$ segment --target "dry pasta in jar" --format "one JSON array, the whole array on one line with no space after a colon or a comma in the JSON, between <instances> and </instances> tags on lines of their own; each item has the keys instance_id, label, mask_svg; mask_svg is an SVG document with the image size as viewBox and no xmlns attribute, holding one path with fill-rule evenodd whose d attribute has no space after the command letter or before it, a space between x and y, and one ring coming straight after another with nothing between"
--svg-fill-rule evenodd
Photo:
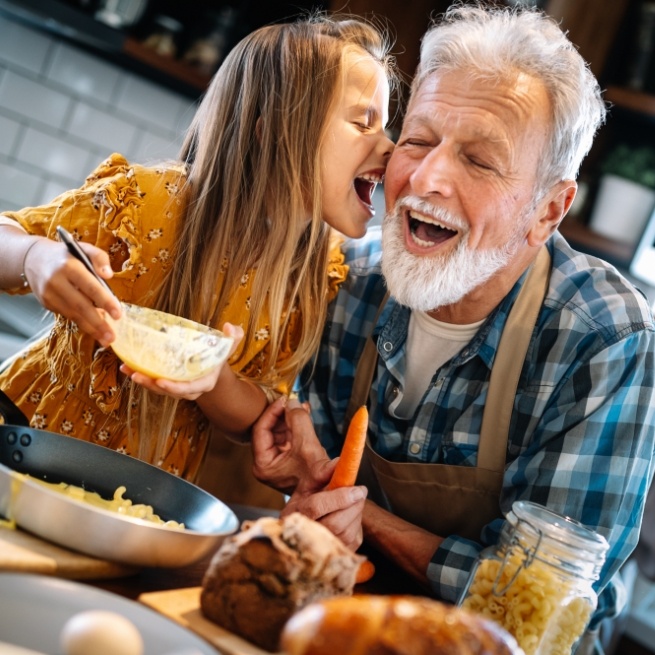
<instances>
[{"instance_id":1,"label":"dry pasta in jar","mask_svg":"<svg viewBox=\"0 0 655 655\"><path fill-rule=\"evenodd\" d=\"M480 555L460 600L460 605L495 621L512 634L526 655L570 655L574 646L583 634L597 604L597 596L592 585L598 579L609 544L603 537L577 522L533 503L517 501L508 516L497 547L485 551Z\"/></svg>"}]
</instances>

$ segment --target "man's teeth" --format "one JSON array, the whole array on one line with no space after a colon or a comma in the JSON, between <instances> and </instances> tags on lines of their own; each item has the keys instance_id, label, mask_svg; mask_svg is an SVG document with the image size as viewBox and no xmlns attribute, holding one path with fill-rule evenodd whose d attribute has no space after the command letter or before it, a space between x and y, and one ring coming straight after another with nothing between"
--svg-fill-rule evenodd
<instances>
[{"instance_id":1,"label":"man's teeth","mask_svg":"<svg viewBox=\"0 0 655 655\"><path fill-rule=\"evenodd\" d=\"M429 247L434 246L436 242L429 241L425 241L417 237L415 233L412 231L410 231L410 235L413 241L418 245L422 247Z\"/></svg>"},{"instance_id":2,"label":"man's teeth","mask_svg":"<svg viewBox=\"0 0 655 655\"><path fill-rule=\"evenodd\" d=\"M408 212L410 218L421 222L426 223L437 226L437 227L454 232L457 232L457 230L453 228L442 223L436 219L428 216L411 211Z\"/></svg>"},{"instance_id":3,"label":"man's teeth","mask_svg":"<svg viewBox=\"0 0 655 655\"><path fill-rule=\"evenodd\" d=\"M410 236L414 243L423 248L430 248L451 238L456 235L458 231L444 224L435 218L409 209L408 213L409 219ZM423 237L419 236L421 233Z\"/></svg>"}]
</instances>

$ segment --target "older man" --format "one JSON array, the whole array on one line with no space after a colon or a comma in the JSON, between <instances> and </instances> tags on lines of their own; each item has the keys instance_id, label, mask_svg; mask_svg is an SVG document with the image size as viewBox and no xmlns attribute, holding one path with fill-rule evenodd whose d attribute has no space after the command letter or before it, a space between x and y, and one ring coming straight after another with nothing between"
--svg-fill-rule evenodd
<instances>
[{"instance_id":1,"label":"older man","mask_svg":"<svg viewBox=\"0 0 655 655\"><path fill-rule=\"evenodd\" d=\"M577 172L606 113L598 85L579 54L555 23L539 12L455 7L426 34L402 131L386 172L385 189L388 211L380 238L376 230L344 247L350 277L334 302L317 360L300 386L310 403L316 432L331 458L338 455L349 416L357 405L367 403L370 414L369 442L361 481L369 488L367 503L353 495L350 513L345 510L345 497L313 492L321 478L313 468L314 486L305 480L292 500L293 506L323 519L355 544L360 514L364 538L429 586L435 597L456 602L479 551L495 542L513 501L529 500L576 519L605 536L611 546L596 589L602 594L594 623L616 611L616 592L611 580L637 543L646 491L652 477L655 434L655 330L647 302L614 268L599 260L573 251L556 229L575 198ZM282 410L278 404L264 417L254 438L258 477L279 486L285 451L273 440L269 429ZM286 436L312 430L300 416Z\"/></svg>"}]
</instances>

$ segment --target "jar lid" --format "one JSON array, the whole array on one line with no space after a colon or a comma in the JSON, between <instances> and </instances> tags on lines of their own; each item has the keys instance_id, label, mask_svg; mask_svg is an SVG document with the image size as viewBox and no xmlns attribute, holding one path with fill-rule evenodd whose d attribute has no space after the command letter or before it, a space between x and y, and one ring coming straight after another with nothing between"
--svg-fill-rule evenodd
<instances>
[{"instance_id":1,"label":"jar lid","mask_svg":"<svg viewBox=\"0 0 655 655\"><path fill-rule=\"evenodd\" d=\"M574 519L559 514L541 505L528 501L515 501L507 518L508 522L515 527L521 522L521 528L533 530L535 538L542 541L554 543L569 549L575 550L578 558L589 561L603 560L610 545L603 536Z\"/></svg>"}]
</instances>

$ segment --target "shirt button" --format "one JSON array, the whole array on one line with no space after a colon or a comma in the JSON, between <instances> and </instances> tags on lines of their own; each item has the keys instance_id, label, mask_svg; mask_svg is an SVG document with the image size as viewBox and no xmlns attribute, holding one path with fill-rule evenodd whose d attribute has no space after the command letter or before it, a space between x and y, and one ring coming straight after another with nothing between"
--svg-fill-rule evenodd
<instances>
[{"instance_id":1,"label":"shirt button","mask_svg":"<svg viewBox=\"0 0 655 655\"><path fill-rule=\"evenodd\" d=\"M383 344L383 348L385 351L386 352L391 352L392 348L393 350L393 344L390 342L388 341Z\"/></svg>"},{"instance_id":2,"label":"shirt button","mask_svg":"<svg viewBox=\"0 0 655 655\"><path fill-rule=\"evenodd\" d=\"M466 349L461 352L461 356L465 358L470 354L470 350L468 349Z\"/></svg>"},{"instance_id":3,"label":"shirt button","mask_svg":"<svg viewBox=\"0 0 655 655\"><path fill-rule=\"evenodd\" d=\"M396 396L399 394L399 387L395 386L394 386L392 390L393 395Z\"/></svg>"},{"instance_id":4,"label":"shirt button","mask_svg":"<svg viewBox=\"0 0 655 655\"><path fill-rule=\"evenodd\" d=\"M421 446L417 443L413 443L409 446L409 450L412 455L416 455L420 452L421 448Z\"/></svg>"}]
</instances>

